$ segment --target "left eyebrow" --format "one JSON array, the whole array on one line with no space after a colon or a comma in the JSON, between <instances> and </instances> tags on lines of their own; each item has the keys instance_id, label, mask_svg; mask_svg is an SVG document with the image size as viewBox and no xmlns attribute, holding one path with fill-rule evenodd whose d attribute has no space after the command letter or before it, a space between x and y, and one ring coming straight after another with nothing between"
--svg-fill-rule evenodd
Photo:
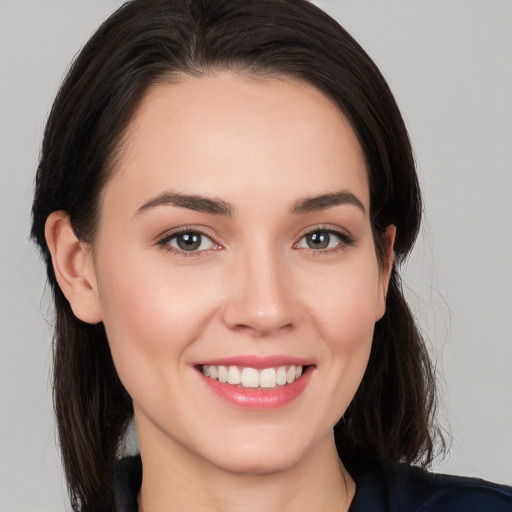
<instances>
[{"instance_id":1,"label":"left eyebrow","mask_svg":"<svg viewBox=\"0 0 512 512\"><path fill-rule=\"evenodd\" d=\"M302 214L325 209L340 205L350 204L360 209L364 213L366 213L365 207L359 199L352 193L348 191L341 191L333 193L324 194L299 200L293 205L290 211L294 214Z\"/></svg>"}]
</instances>

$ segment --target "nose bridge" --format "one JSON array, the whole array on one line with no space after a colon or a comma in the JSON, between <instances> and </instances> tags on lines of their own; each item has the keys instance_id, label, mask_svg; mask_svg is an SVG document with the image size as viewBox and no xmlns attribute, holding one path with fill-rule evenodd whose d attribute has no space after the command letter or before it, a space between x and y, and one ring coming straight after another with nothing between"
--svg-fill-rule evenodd
<instances>
[{"instance_id":1,"label":"nose bridge","mask_svg":"<svg viewBox=\"0 0 512 512\"><path fill-rule=\"evenodd\" d=\"M292 325L294 321L294 310L290 276L285 262L280 254L269 244L248 244L247 249L237 254L230 270L231 292L228 298L224 314L226 323L233 328L243 328L259 334L267 334Z\"/></svg>"}]
</instances>

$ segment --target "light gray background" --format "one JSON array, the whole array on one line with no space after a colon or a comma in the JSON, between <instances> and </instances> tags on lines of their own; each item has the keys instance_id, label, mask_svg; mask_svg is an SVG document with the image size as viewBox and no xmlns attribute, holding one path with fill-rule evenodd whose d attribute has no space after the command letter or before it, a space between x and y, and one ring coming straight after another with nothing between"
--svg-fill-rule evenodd
<instances>
[{"instance_id":1,"label":"light gray background","mask_svg":"<svg viewBox=\"0 0 512 512\"><path fill-rule=\"evenodd\" d=\"M441 418L454 437L450 458L435 465L435 470L479 476L504 483L512 483L512 39L512 0L320 0L316 2L340 21L375 59L392 87L410 130L425 198L426 220L416 251L406 270L407 293L436 356L443 398ZM42 265L27 240L33 181L44 122L61 78L73 56L96 27L121 2L117 0L0 0L0 238L1 242L0 263L0 510L8 512L69 510L56 444L49 385L50 337Z\"/></svg>"}]
</instances>

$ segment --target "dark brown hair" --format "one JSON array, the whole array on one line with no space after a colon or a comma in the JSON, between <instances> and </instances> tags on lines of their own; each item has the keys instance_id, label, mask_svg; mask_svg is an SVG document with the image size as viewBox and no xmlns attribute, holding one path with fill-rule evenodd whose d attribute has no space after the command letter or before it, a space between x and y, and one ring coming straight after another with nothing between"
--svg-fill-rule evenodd
<instances>
[{"instance_id":1,"label":"dark brown hair","mask_svg":"<svg viewBox=\"0 0 512 512\"><path fill-rule=\"evenodd\" d=\"M289 77L309 82L330 97L348 118L362 145L369 173L372 224L377 254L382 264L382 235L388 224L396 225L395 265L392 271L385 316L376 324L369 364L356 396L334 431L338 450L347 468L354 473L374 458L429 464L434 454L434 430L435 388L431 362L403 295L397 268L413 247L421 220L421 200L411 147L404 123L390 91L377 67L359 45L336 21L305 0L134 0L121 7L96 32L77 57L59 91L47 123L37 176L33 212L32 238L40 245L54 297L56 321L54 340L54 400L64 465L73 509L94 512L113 509L112 474L119 455L120 442L133 412L131 400L117 377L102 324L90 325L77 320L57 284L43 231L48 214L57 210L66 210L78 237L92 244L99 215L98 196L115 165L115 157L126 126L148 88L158 82L170 82L180 74L199 76L214 70L228 69L252 75Z\"/></svg>"}]
</instances>

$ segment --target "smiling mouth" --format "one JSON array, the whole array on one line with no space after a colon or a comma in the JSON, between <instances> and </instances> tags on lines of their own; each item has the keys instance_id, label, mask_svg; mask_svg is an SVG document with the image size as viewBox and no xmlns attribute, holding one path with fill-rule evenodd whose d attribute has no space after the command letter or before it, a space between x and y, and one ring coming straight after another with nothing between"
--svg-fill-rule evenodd
<instances>
[{"instance_id":1,"label":"smiling mouth","mask_svg":"<svg viewBox=\"0 0 512 512\"><path fill-rule=\"evenodd\" d=\"M201 365L200 369L205 376L222 383L225 383L242 388L246 388L273 389L291 384L302 376L303 372L308 368L307 366L291 365L282 366L259 369L249 367L216 365Z\"/></svg>"}]
</instances>

